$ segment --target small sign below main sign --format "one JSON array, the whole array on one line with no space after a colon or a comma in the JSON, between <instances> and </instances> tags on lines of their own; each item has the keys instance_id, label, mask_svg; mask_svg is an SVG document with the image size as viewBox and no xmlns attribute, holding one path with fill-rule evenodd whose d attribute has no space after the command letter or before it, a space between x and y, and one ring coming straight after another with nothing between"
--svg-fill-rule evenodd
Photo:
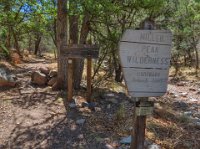
<instances>
[{"instance_id":1,"label":"small sign below main sign","mask_svg":"<svg viewBox=\"0 0 200 149\"><path fill-rule=\"evenodd\" d=\"M127 85L129 94L133 97L144 97L157 96L161 96L166 93L169 69L170 64L171 52L172 35L170 31L162 30L133 30L129 29L125 31L119 44L119 54L122 67L126 84Z\"/></svg>"}]
</instances>

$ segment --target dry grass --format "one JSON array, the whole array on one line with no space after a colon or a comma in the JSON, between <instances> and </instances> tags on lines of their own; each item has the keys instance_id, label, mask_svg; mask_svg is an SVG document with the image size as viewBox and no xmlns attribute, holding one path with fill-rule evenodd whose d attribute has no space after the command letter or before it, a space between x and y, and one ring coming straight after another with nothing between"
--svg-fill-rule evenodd
<instances>
[{"instance_id":1,"label":"dry grass","mask_svg":"<svg viewBox=\"0 0 200 149\"><path fill-rule=\"evenodd\" d=\"M200 69L199 72L199 77L196 77L196 71L194 67L181 67L176 77L182 78L182 79L190 81L195 81L200 80ZM174 67L171 67L169 72L170 76L174 76L175 75L175 71Z\"/></svg>"}]
</instances>

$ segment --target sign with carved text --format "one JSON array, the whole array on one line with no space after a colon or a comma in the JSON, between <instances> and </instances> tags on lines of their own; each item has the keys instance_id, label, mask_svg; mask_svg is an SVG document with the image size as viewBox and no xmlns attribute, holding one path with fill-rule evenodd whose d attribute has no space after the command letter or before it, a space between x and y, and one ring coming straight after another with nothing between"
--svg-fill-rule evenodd
<instances>
[{"instance_id":1,"label":"sign with carved text","mask_svg":"<svg viewBox=\"0 0 200 149\"><path fill-rule=\"evenodd\" d=\"M170 31L162 30L135 30L127 29L123 35L119 44L119 55L122 67L125 80L128 90L129 94L133 97L144 97L157 96L161 96L165 94L167 89L167 85L171 54L172 35Z\"/></svg>"}]
</instances>

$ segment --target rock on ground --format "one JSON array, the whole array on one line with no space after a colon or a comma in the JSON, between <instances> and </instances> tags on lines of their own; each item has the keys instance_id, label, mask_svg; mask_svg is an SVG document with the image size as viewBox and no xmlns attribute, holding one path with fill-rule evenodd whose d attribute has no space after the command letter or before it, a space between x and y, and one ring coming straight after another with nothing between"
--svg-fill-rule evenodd
<instances>
[{"instance_id":1,"label":"rock on ground","mask_svg":"<svg viewBox=\"0 0 200 149\"><path fill-rule=\"evenodd\" d=\"M31 78L31 82L38 85L42 85L41 86L46 84L48 80L47 79L46 75L38 71L34 71L36 72L33 72Z\"/></svg>"},{"instance_id":2,"label":"rock on ground","mask_svg":"<svg viewBox=\"0 0 200 149\"><path fill-rule=\"evenodd\" d=\"M52 78L48 81L48 85L51 86L52 86L56 83L57 79L58 78L54 77Z\"/></svg>"},{"instance_id":3,"label":"rock on ground","mask_svg":"<svg viewBox=\"0 0 200 149\"><path fill-rule=\"evenodd\" d=\"M106 144L101 148L104 149L115 149L115 148L108 144Z\"/></svg>"},{"instance_id":4,"label":"rock on ground","mask_svg":"<svg viewBox=\"0 0 200 149\"><path fill-rule=\"evenodd\" d=\"M153 144L148 146L148 149L160 149L162 148L158 145L154 143Z\"/></svg>"},{"instance_id":5,"label":"rock on ground","mask_svg":"<svg viewBox=\"0 0 200 149\"><path fill-rule=\"evenodd\" d=\"M49 72L49 76L52 77L56 77L57 75L57 71L56 70L52 70Z\"/></svg>"},{"instance_id":6,"label":"rock on ground","mask_svg":"<svg viewBox=\"0 0 200 149\"><path fill-rule=\"evenodd\" d=\"M173 104L174 109L175 108L178 108L184 110L186 110L189 106L188 107L187 103L180 101L175 101Z\"/></svg>"},{"instance_id":7,"label":"rock on ground","mask_svg":"<svg viewBox=\"0 0 200 149\"><path fill-rule=\"evenodd\" d=\"M47 77L50 71L50 69L46 67L42 67L38 69L41 71L40 72L46 75Z\"/></svg>"},{"instance_id":8,"label":"rock on ground","mask_svg":"<svg viewBox=\"0 0 200 149\"><path fill-rule=\"evenodd\" d=\"M16 84L17 83L13 80L15 80L15 76L10 73L5 69L7 68L1 67L0 70L0 87L14 87Z\"/></svg>"},{"instance_id":9,"label":"rock on ground","mask_svg":"<svg viewBox=\"0 0 200 149\"><path fill-rule=\"evenodd\" d=\"M125 137L121 139L120 144L131 144L131 141L132 137L130 136L126 137Z\"/></svg>"},{"instance_id":10,"label":"rock on ground","mask_svg":"<svg viewBox=\"0 0 200 149\"><path fill-rule=\"evenodd\" d=\"M85 123L85 119L79 119L75 122L77 123L75 124L82 125Z\"/></svg>"}]
</instances>

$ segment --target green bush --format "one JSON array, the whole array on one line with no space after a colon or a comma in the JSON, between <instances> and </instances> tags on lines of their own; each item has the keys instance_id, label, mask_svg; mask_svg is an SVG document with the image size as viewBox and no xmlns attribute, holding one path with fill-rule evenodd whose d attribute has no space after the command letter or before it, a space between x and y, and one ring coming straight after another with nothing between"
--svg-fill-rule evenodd
<instances>
[{"instance_id":1,"label":"green bush","mask_svg":"<svg viewBox=\"0 0 200 149\"><path fill-rule=\"evenodd\" d=\"M2 44L0 46L0 57L9 58L10 53L8 49Z\"/></svg>"}]
</instances>

